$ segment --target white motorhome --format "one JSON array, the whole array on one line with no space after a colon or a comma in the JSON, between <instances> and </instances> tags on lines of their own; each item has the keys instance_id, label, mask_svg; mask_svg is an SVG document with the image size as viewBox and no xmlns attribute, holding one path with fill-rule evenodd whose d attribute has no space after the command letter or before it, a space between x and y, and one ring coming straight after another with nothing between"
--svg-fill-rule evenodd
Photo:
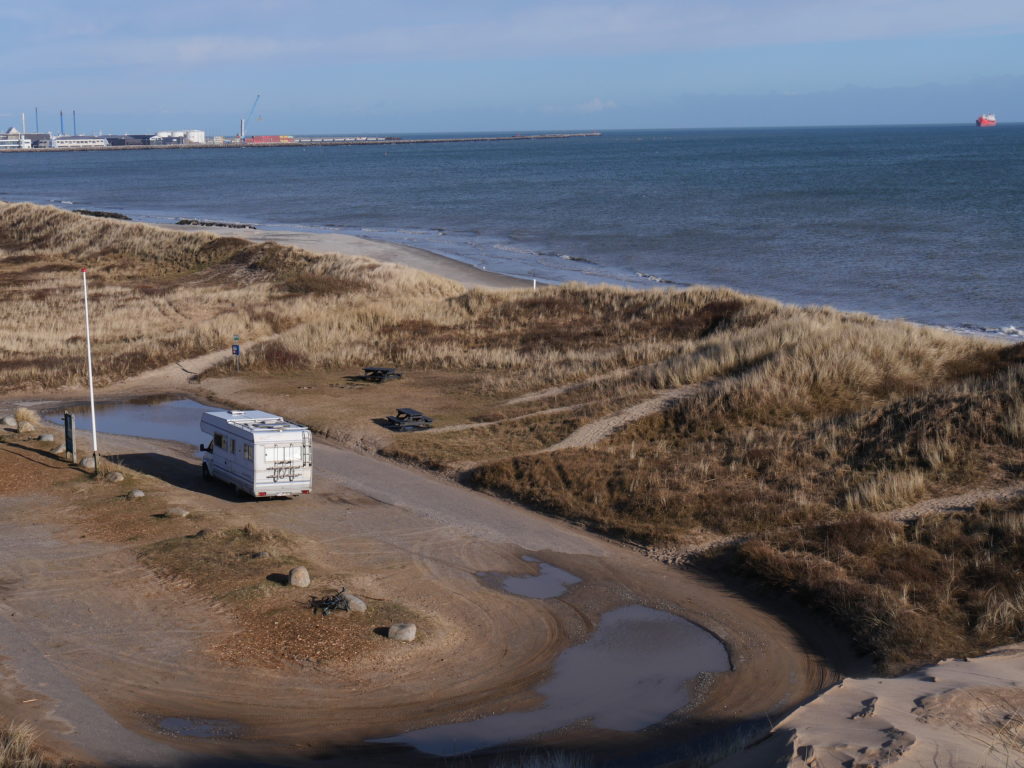
<instances>
[{"instance_id":1,"label":"white motorhome","mask_svg":"<svg viewBox=\"0 0 1024 768\"><path fill-rule=\"evenodd\" d=\"M212 437L210 444L200 447L203 452L202 472L205 478L217 478L254 497L270 497L291 496L310 493L312 470L311 459L312 437L309 428L286 421L282 417L260 411L206 411L201 420L201 430Z\"/></svg>"}]
</instances>

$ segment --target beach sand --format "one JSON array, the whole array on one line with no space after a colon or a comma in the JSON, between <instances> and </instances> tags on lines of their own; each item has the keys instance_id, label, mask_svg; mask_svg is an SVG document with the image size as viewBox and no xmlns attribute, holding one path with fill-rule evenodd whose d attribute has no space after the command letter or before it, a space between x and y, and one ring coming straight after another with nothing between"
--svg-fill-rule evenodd
<instances>
[{"instance_id":1,"label":"beach sand","mask_svg":"<svg viewBox=\"0 0 1024 768\"><path fill-rule=\"evenodd\" d=\"M939 766L992 766L1020 768L1024 763L1024 643L1005 647L973 659L951 659L893 678L846 679L791 714L774 728L771 735L759 744L718 764L717 768L762 768L767 765L791 768L835 768L852 765L868 767L921 768Z\"/></svg>"},{"instance_id":2,"label":"beach sand","mask_svg":"<svg viewBox=\"0 0 1024 768\"><path fill-rule=\"evenodd\" d=\"M469 288L506 289L531 287L532 281L492 272L419 248L338 233L306 232L283 230L261 230L195 225L167 225L173 229L208 232L223 237L236 237L258 242L274 242L299 248L316 253L334 253L367 257L380 261L400 264L421 270L459 282Z\"/></svg>"}]
</instances>

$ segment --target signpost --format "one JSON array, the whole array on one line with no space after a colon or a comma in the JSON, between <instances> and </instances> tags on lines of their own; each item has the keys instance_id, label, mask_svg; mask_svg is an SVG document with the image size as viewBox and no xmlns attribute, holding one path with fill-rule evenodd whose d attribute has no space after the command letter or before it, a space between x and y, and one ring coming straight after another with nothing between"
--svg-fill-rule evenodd
<instances>
[{"instance_id":1,"label":"signpost","mask_svg":"<svg viewBox=\"0 0 1024 768\"><path fill-rule=\"evenodd\" d=\"M65 443L65 457L70 454L72 464L77 464L77 455L75 441L75 417L73 413L65 410L64 415Z\"/></svg>"},{"instance_id":2,"label":"signpost","mask_svg":"<svg viewBox=\"0 0 1024 768\"><path fill-rule=\"evenodd\" d=\"M85 323L89 390L90 400L90 413L92 424L92 438L93 472L94 476L98 476L99 470L99 461L97 439L92 361L87 286L87 269L82 267L83 289L83 296L85 312Z\"/></svg>"},{"instance_id":3,"label":"signpost","mask_svg":"<svg viewBox=\"0 0 1024 768\"><path fill-rule=\"evenodd\" d=\"M235 360L235 366L237 372L239 370L240 350L239 335L234 335L233 339L234 343L232 345L232 354Z\"/></svg>"}]
</instances>

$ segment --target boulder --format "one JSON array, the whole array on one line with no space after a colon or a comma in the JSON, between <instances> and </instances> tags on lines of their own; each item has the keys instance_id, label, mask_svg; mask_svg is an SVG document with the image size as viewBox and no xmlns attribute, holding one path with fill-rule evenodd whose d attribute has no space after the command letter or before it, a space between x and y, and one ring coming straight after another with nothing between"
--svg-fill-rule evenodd
<instances>
[{"instance_id":1,"label":"boulder","mask_svg":"<svg viewBox=\"0 0 1024 768\"><path fill-rule=\"evenodd\" d=\"M291 569L288 575L288 585L303 588L310 586L310 576L306 566L298 566Z\"/></svg>"},{"instance_id":2,"label":"boulder","mask_svg":"<svg viewBox=\"0 0 1024 768\"><path fill-rule=\"evenodd\" d=\"M54 441L54 435L51 433L44 433L37 436L37 440L41 441L52 442Z\"/></svg>"},{"instance_id":3,"label":"boulder","mask_svg":"<svg viewBox=\"0 0 1024 768\"><path fill-rule=\"evenodd\" d=\"M344 609L350 612L361 613L366 613L367 607L364 601L355 595L346 595L343 605Z\"/></svg>"},{"instance_id":4,"label":"boulder","mask_svg":"<svg viewBox=\"0 0 1024 768\"><path fill-rule=\"evenodd\" d=\"M130 500L139 499L145 497L145 492L140 489L134 489L128 492L127 497Z\"/></svg>"},{"instance_id":5,"label":"boulder","mask_svg":"<svg viewBox=\"0 0 1024 768\"><path fill-rule=\"evenodd\" d=\"M163 517L170 518L187 518L190 514L189 510L178 507L173 507L166 510Z\"/></svg>"},{"instance_id":6,"label":"boulder","mask_svg":"<svg viewBox=\"0 0 1024 768\"><path fill-rule=\"evenodd\" d=\"M12 415L5 415L1 421L0 419L0 424L5 427L10 428L18 428L18 422L16 418Z\"/></svg>"},{"instance_id":7,"label":"boulder","mask_svg":"<svg viewBox=\"0 0 1024 768\"><path fill-rule=\"evenodd\" d=\"M95 469L95 460L93 456L86 456L79 461L79 466L85 469L90 470Z\"/></svg>"},{"instance_id":8,"label":"boulder","mask_svg":"<svg viewBox=\"0 0 1024 768\"><path fill-rule=\"evenodd\" d=\"M111 471L106 474L104 479L108 482L115 483L123 482L125 480L125 476L121 472L117 471Z\"/></svg>"},{"instance_id":9,"label":"boulder","mask_svg":"<svg viewBox=\"0 0 1024 768\"><path fill-rule=\"evenodd\" d=\"M390 626L388 632L388 639L404 642L410 642L415 641L417 629L415 624L411 623L397 623Z\"/></svg>"},{"instance_id":10,"label":"boulder","mask_svg":"<svg viewBox=\"0 0 1024 768\"><path fill-rule=\"evenodd\" d=\"M56 454L61 454L66 453L66 446L64 443L60 443L60 444L51 449L51 453Z\"/></svg>"}]
</instances>

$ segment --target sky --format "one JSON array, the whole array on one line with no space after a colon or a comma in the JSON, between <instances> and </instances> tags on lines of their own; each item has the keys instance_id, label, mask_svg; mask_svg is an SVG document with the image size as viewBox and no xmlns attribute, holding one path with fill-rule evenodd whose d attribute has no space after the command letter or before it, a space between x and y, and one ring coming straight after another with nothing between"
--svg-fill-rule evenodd
<instances>
[{"instance_id":1,"label":"sky","mask_svg":"<svg viewBox=\"0 0 1024 768\"><path fill-rule=\"evenodd\" d=\"M79 133L141 133L192 128L233 136L259 94L247 133L363 135L491 131L738 127L971 122L981 112L996 112L1001 121L1024 121L1024 4L1018 0L628 0L617 2L569 0L392 0L382 3L336 0L182 0L166 3L61 0L0 4L0 130L22 122L33 131L38 107L40 129L57 131L62 108L68 133L74 109Z\"/></svg>"}]
</instances>

